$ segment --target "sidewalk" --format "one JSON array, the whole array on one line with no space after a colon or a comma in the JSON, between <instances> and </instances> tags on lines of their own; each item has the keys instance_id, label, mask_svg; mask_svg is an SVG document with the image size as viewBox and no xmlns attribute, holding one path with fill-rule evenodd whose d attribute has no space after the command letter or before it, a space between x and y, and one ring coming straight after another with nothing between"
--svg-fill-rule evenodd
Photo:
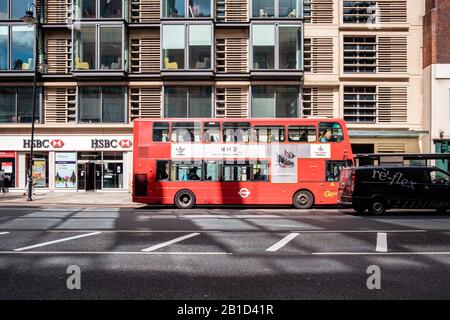
<instances>
[{"instance_id":1,"label":"sidewalk","mask_svg":"<svg viewBox=\"0 0 450 320\"><path fill-rule=\"evenodd\" d=\"M48 206L80 205L114 207L135 207L142 206L142 204L132 202L131 193L127 192L53 192L35 191L35 195L33 197L33 201L29 202L23 192L11 192L4 194L0 192L0 206L7 205L22 205L39 206L43 205Z\"/></svg>"}]
</instances>

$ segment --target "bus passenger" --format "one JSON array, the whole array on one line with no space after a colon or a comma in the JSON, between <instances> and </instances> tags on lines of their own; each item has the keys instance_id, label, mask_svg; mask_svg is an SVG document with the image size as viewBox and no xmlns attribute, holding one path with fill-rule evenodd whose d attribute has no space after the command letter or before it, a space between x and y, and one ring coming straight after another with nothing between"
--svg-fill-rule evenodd
<instances>
[{"instance_id":1,"label":"bus passenger","mask_svg":"<svg viewBox=\"0 0 450 320\"><path fill-rule=\"evenodd\" d=\"M200 178L197 173L198 168L196 167L194 167L190 169L188 177L188 180L200 180Z\"/></svg>"}]
</instances>

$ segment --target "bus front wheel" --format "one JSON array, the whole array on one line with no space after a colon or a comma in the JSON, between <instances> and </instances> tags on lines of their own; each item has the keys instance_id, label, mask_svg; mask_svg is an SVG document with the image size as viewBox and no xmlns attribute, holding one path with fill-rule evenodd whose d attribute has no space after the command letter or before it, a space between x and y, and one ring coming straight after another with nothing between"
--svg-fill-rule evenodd
<instances>
[{"instance_id":1,"label":"bus front wheel","mask_svg":"<svg viewBox=\"0 0 450 320\"><path fill-rule=\"evenodd\" d=\"M313 206L314 202L314 197L312 193L306 190L301 190L297 192L296 192L293 198L293 204L295 208L300 209L309 209Z\"/></svg>"},{"instance_id":2,"label":"bus front wheel","mask_svg":"<svg viewBox=\"0 0 450 320\"><path fill-rule=\"evenodd\" d=\"M189 190L180 190L175 196L175 205L180 209L190 209L195 205L196 199L196 198L193 192Z\"/></svg>"}]
</instances>

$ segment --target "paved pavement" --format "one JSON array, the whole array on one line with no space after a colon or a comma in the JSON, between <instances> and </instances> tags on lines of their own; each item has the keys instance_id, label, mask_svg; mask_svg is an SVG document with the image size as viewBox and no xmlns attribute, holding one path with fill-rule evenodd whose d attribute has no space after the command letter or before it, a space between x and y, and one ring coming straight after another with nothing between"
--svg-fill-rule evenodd
<instances>
[{"instance_id":1,"label":"paved pavement","mask_svg":"<svg viewBox=\"0 0 450 320\"><path fill-rule=\"evenodd\" d=\"M143 205L132 202L131 196L131 192L121 192L117 191L105 192L58 192L42 191L36 190L32 202L28 202L26 194L23 192L15 191L4 194L0 193L0 206L5 205L17 205L40 206L45 205L46 207L50 206L67 205L72 206L76 205L83 206L98 206L121 207L138 207Z\"/></svg>"},{"instance_id":2,"label":"paved pavement","mask_svg":"<svg viewBox=\"0 0 450 320\"><path fill-rule=\"evenodd\" d=\"M0 207L0 299L42 298L59 299L115 299L120 298L157 299L329 299L450 298L450 216L437 215L432 211L397 211L386 217L358 216L347 210L323 209L305 211L283 208L270 209L256 208L201 208L181 211L173 208L56 208L9 207ZM81 290L68 290L66 283L68 277L67 268L74 265L81 269ZM368 266L377 265L381 271L381 290L367 289Z\"/></svg>"}]
</instances>

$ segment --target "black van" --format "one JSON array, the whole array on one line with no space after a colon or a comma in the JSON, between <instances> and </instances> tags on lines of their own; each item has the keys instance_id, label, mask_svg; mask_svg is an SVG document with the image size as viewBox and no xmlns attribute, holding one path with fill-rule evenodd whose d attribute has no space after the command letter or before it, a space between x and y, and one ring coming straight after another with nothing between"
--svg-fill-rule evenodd
<instances>
[{"instance_id":1,"label":"black van","mask_svg":"<svg viewBox=\"0 0 450 320\"><path fill-rule=\"evenodd\" d=\"M393 208L435 209L440 212L444 212L450 208L450 178L448 173L436 167L404 166L365 166L361 167L350 167L342 169L340 176L339 199L339 203L344 206L351 207L356 211L361 213L368 209L370 213L377 215L385 213L386 209Z\"/></svg>"}]
</instances>

